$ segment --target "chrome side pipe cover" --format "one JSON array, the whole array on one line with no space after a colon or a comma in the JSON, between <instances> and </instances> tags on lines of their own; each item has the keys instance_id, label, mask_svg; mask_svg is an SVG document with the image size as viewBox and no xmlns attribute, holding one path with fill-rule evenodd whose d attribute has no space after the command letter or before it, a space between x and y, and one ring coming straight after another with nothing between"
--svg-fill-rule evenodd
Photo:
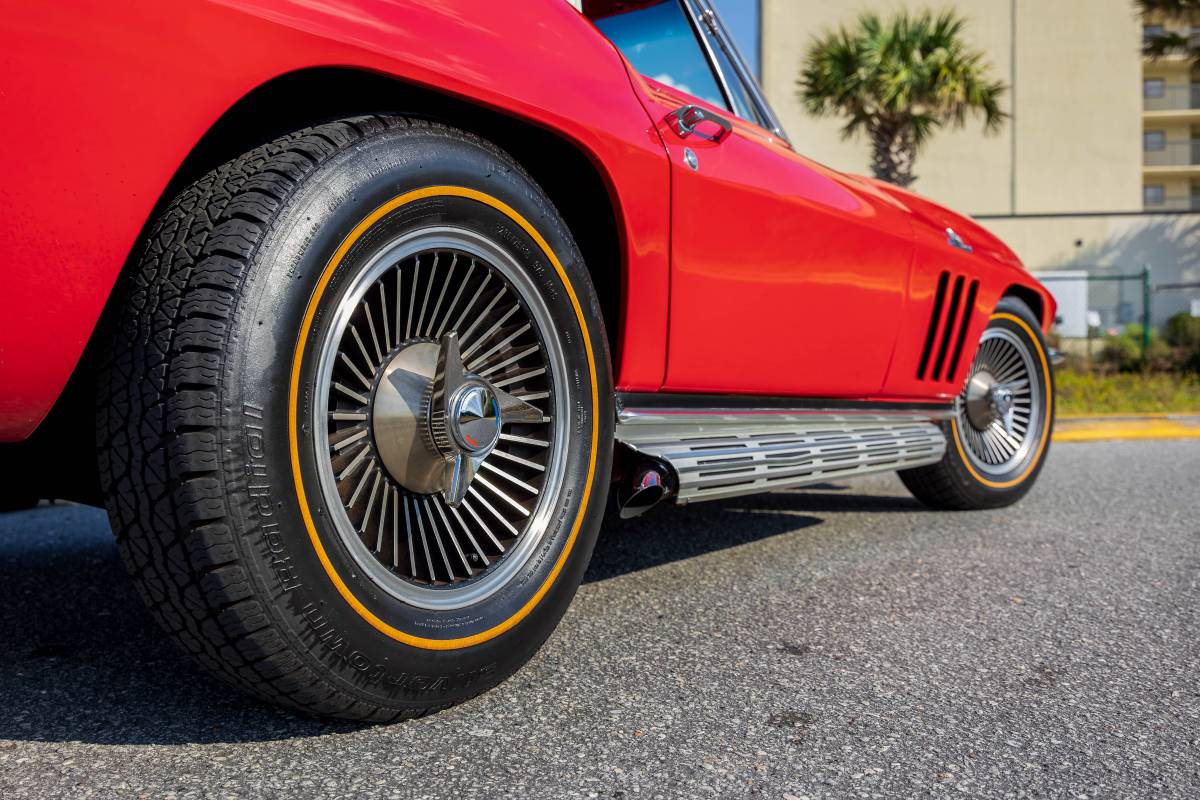
<instances>
[{"instance_id":1,"label":"chrome side pipe cover","mask_svg":"<svg viewBox=\"0 0 1200 800\"><path fill-rule=\"evenodd\" d=\"M626 407L618 416L616 439L642 456L645 461L667 464L677 482L672 497L679 503L722 498L806 485L840 477L899 470L938 462L946 452L947 440L938 423L949 411L915 412L846 413L835 411L734 411L719 409L655 410ZM637 472L631 486L620 489L632 516L649 508L656 489L653 477Z\"/></svg>"}]
</instances>

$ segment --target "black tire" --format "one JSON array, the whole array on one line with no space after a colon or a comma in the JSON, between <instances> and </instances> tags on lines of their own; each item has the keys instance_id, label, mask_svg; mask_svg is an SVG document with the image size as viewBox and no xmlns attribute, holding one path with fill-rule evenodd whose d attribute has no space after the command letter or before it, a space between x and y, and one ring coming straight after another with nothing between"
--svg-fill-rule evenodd
<instances>
[{"instance_id":1,"label":"black tire","mask_svg":"<svg viewBox=\"0 0 1200 800\"><path fill-rule=\"evenodd\" d=\"M1055 384L1046 344L1037 319L1025 303L1016 298L1004 297L998 304L985 332L1002 329L1023 342L1031 354L1035 368L1031 374L1031 395L1034 402L1040 402L1042 410L1036 430L1030 432L1031 444L1024 456L1000 467L997 473L987 473L973 461L967 450L971 445L963 432L970 423L961 413L942 424L948 443L946 454L939 463L898 472L902 482L919 501L932 508L952 510L972 510L1004 507L1017 502L1032 488L1045 462L1053 432L1055 408ZM961 409L965 399L965 394L958 399L956 408ZM980 366L978 357L971 370Z\"/></svg>"},{"instance_id":2,"label":"black tire","mask_svg":"<svg viewBox=\"0 0 1200 800\"><path fill-rule=\"evenodd\" d=\"M583 577L604 508L613 434L612 387L604 325L582 256L550 200L506 153L475 137L441 125L389 116L358 116L295 132L223 164L181 192L154 224L139 263L124 288L124 305L100 382L98 424L102 481L122 557L158 622L206 669L243 690L291 709L351 720L388 721L417 716L463 701L501 682L530 658L557 624ZM429 224L449 220L502 243L532 277L554 320L565 361L570 413L564 473L543 538L514 580L478 605L452 612L406 608L354 567L314 486L314 448L301 433L313 397L311 346L329 322L328 306L383 237ZM371 220L369 215L404 197L404 202Z\"/></svg>"}]
</instances>

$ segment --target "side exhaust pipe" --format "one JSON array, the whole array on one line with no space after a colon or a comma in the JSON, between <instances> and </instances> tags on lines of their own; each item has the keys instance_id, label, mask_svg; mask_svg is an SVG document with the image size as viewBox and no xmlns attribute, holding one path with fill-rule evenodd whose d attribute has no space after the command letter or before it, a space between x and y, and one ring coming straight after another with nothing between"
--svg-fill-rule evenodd
<instances>
[{"instance_id":1,"label":"side exhaust pipe","mask_svg":"<svg viewBox=\"0 0 1200 800\"><path fill-rule=\"evenodd\" d=\"M637 466L632 473L632 479L624 482L617 492L620 519L629 519L641 515L667 497L671 492L668 474L666 468L651 462L646 462Z\"/></svg>"}]
</instances>

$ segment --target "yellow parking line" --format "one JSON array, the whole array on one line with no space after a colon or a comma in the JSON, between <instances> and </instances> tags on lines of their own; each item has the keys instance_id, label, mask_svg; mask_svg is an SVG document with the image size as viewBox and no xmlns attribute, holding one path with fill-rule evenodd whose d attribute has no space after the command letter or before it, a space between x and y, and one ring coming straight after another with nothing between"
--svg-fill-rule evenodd
<instances>
[{"instance_id":1,"label":"yellow parking line","mask_svg":"<svg viewBox=\"0 0 1200 800\"><path fill-rule=\"evenodd\" d=\"M1164 418L1153 418L1141 420L1111 421L1093 421L1067 424L1055 432L1053 439L1057 442L1071 442L1113 440L1200 438L1200 426L1187 424Z\"/></svg>"}]
</instances>

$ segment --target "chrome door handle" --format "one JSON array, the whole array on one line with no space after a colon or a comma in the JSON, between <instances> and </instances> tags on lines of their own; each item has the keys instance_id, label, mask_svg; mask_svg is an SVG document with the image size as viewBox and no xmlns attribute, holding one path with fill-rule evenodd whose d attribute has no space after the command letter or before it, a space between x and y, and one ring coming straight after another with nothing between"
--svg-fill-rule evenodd
<instances>
[{"instance_id":1,"label":"chrome door handle","mask_svg":"<svg viewBox=\"0 0 1200 800\"><path fill-rule=\"evenodd\" d=\"M676 134L683 138L695 135L703 139L716 143L720 143L734 130L730 121L712 112L695 105L686 105L668 114L666 120ZM699 131L699 126L706 122L711 123L717 127L717 132L712 134Z\"/></svg>"}]
</instances>

